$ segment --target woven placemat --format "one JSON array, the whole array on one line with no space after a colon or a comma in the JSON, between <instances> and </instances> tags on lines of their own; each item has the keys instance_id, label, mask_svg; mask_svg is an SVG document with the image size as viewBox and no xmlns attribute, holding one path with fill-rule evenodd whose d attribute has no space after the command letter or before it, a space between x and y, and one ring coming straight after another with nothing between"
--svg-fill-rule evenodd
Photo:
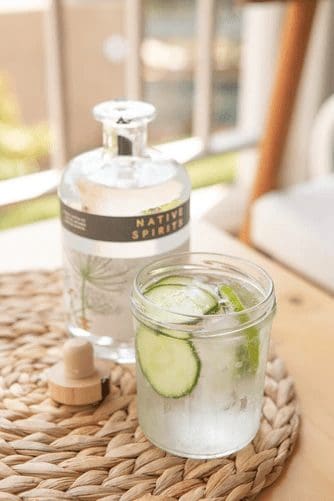
<instances>
[{"instance_id":1,"label":"woven placemat","mask_svg":"<svg viewBox=\"0 0 334 501\"><path fill-rule=\"evenodd\" d=\"M293 448L298 432L299 421L293 384L280 359L271 354L267 368L263 416L260 430L253 442L241 451L226 458L211 460L188 460L165 453L148 442L138 426L136 411L134 373L132 368L112 364L112 394L99 406L72 407L56 404L48 397L45 370L59 359L61 346L66 335L64 327L61 291L61 272L31 272L0 276L0 500L102 500L106 501L155 500L168 500L195 501L205 498L230 501L253 498L280 475L286 460Z\"/></svg>"}]
</instances>

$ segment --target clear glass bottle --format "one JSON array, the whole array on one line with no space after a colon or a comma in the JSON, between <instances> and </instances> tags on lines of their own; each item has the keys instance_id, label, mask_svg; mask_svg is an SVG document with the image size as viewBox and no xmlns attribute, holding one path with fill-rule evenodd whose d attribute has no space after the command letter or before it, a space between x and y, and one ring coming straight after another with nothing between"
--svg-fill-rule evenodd
<instances>
[{"instance_id":1,"label":"clear glass bottle","mask_svg":"<svg viewBox=\"0 0 334 501\"><path fill-rule=\"evenodd\" d=\"M131 285L136 272L154 256L177 250L187 250L189 241L189 203L191 187L189 178L185 169L174 161L166 158L156 150L146 148L147 124L155 117L155 108L147 103L136 101L109 101L97 105L93 111L95 118L103 124L103 147L82 154L74 158L65 169L59 189L63 235L65 286L65 297L68 316L68 329L71 335L89 338L95 346L96 355L125 363L134 361L133 332L129 303Z\"/></svg>"}]
</instances>

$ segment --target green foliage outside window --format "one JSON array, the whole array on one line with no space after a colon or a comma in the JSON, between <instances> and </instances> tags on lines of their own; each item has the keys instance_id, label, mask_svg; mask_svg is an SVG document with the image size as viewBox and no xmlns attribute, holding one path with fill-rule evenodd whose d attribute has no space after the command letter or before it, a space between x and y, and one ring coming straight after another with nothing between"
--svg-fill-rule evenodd
<instances>
[{"instance_id":1,"label":"green foliage outside window","mask_svg":"<svg viewBox=\"0 0 334 501\"><path fill-rule=\"evenodd\" d=\"M48 128L46 124L39 124L32 126L23 125L17 100L10 88L8 77L0 73L0 181L6 179L34 172L41 169L41 162L48 154L50 146L50 137Z\"/></svg>"}]
</instances>

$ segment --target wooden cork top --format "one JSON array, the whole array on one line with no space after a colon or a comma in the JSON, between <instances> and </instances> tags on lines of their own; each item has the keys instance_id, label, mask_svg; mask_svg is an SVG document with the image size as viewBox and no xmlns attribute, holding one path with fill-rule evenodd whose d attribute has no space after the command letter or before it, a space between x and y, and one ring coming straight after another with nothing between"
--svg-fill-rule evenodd
<instances>
[{"instance_id":1,"label":"wooden cork top","mask_svg":"<svg viewBox=\"0 0 334 501\"><path fill-rule=\"evenodd\" d=\"M64 365L64 371L66 378L73 379L83 379L92 376L95 372L93 347L87 340L76 338L74 338L67 341L64 345L64 353L63 357Z\"/></svg>"},{"instance_id":2,"label":"wooden cork top","mask_svg":"<svg viewBox=\"0 0 334 501\"><path fill-rule=\"evenodd\" d=\"M89 341L82 339L75 338L66 341L63 350L63 361L58 363L49 370L49 389L52 398L58 402L69 405L82 405L97 402L103 399L110 392L110 368L108 363L100 360L94 361L94 353L92 345Z\"/></svg>"}]
</instances>

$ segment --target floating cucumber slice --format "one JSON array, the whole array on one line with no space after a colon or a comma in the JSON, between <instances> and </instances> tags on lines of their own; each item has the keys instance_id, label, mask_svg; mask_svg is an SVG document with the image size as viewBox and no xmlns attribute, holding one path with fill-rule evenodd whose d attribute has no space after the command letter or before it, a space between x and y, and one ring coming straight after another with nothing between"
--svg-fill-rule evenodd
<instances>
[{"instance_id":1,"label":"floating cucumber slice","mask_svg":"<svg viewBox=\"0 0 334 501\"><path fill-rule=\"evenodd\" d=\"M239 363L238 370L239 374L251 373L255 373L258 367L259 361L259 333L256 327L252 326L244 330L247 341L246 344L242 344L237 351L237 356ZM218 287L219 293L222 298L227 298L234 309L235 312L241 312L245 309L239 297L231 287L223 284ZM248 314L240 315L240 319L242 323L249 321Z\"/></svg>"},{"instance_id":2,"label":"floating cucumber slice","mask_svg":"<svg viewBox=\"0 0 334 501\"><path fill-rule=\"evenodd\" d=\"M183 275L170 275L158 281L155 285L188 285L193 283L194 279L191 277Z\"/></svg>"},{"instance_id":3,"label":"floating cucumber slice","mask_svg":"<svg viewBox=\"0 0 334 501\"><path fill-rule=\"evenodd\" d=\"M200 374L201 365L200 360L194 347L191 341L173 338L158 332L142 324L137 329L136 340L136 349L138 362L144 375L154 390L163 397L174 398L179 398L189 394L196 385Z\"/></svg>"},{"instance_id":4,"label":"floating cucumber slice","mask_svg":"<svg viewBox=\"0 0 334 501\"><path fill-rule=\"evenodd\" d=\"M184 323L184 318L180 314L194 316L208 314L217 310L219 306L218 299L212 293L197 286L177 284L169 285L163 285L159 284L149 289L144 296L162 309L158 311L152 307L153 318L159 316L156 320L163 322L175 322Z\"/></svg>"},{"instance_id":5,"label":"floating cucumber slice","mask_svg":"<svg viewBox=\"0 0 334 501\"><path fill-rule=\"evenodd\" d=\"M192 315L200 315L205 314L207 310L218 308L218 300L214 297L212 293L197 287L191 277L185 276L179 276L175 275L166 277L160 280L152 286L146 291L145 296L155 303L163 308L168 308L177 313L184 313ZM153 316L159 320L163 317L164 321L178 323L184 323L184 318L174 313L169 313L168 311L158 312L153 312ZM160 329L166 335L180 339L188 339L192 336L186 332L178 330Z\"/></svg>"}]
</instances>

